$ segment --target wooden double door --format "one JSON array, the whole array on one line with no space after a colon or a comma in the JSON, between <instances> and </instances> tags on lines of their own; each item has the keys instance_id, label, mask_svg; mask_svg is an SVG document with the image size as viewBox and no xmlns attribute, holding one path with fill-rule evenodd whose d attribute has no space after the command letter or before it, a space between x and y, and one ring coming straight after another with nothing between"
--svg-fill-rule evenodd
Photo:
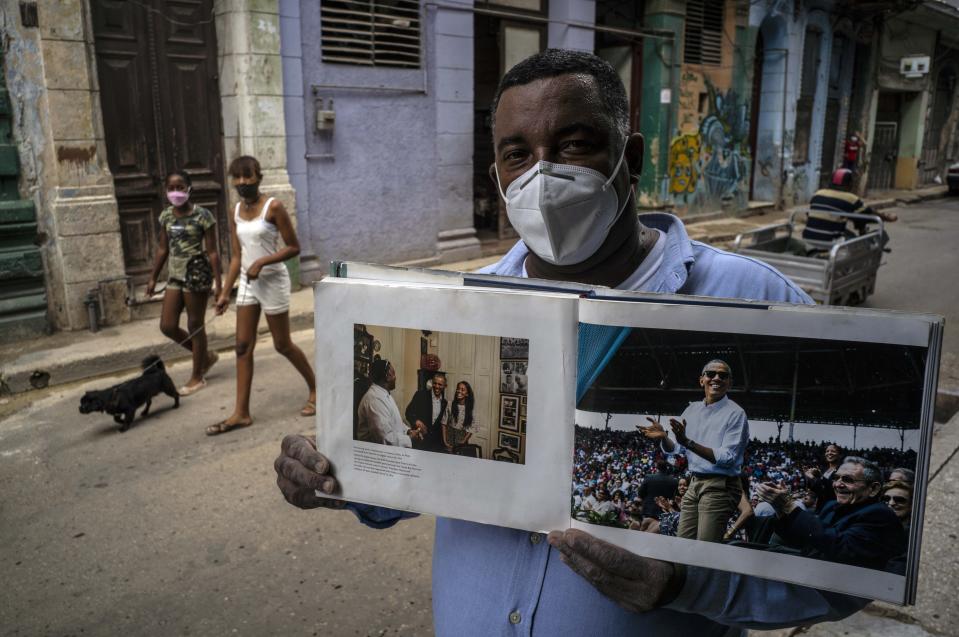
<instances>
[{"instance_id":1,"label":"wooden double door","mask_svg":"<svg viewBox=\"0 0 959 637\"><path fill-rule=\"evenodd\" d=\"M228 225L225 215L223 141L213 0L91 0L98 74L108 162L113 175L118 203L126 273L137 284L148 279L156 249L159 214L166 205L164 178L172 170L185 170L192 178L192 201L211 210L217 218L221 254L229 248Z\"/></svg>"}]
</instances>

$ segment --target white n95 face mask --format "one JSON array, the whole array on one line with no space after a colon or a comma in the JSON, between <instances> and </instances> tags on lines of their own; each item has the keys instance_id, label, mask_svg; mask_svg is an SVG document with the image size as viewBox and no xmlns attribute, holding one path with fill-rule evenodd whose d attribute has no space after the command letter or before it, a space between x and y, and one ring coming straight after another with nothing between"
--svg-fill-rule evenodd
<instances>
[{"instance_id":1,"label":"white n95 face mask","mask_svg":"<svg viewBox=\"0 0 959 637\"><path fill-rule=\"evenodd\" d=\"M513 181L503 194L498 175L496 171L498 189L505 202L509 220L529 249L542 259L554 265L570 265L580 263L596 253L605 240L628 200L621 203L612 183L624 161L625 148L609 179L596 170L579 166L541 161Z\"/></svg>"}]
</instances>

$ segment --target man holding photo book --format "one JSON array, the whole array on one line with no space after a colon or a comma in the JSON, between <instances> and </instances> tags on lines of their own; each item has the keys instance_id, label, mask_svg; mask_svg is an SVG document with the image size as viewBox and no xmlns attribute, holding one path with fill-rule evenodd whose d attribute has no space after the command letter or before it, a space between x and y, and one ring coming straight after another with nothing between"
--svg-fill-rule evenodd
<instances>
[{"instance_id":1,"label":"man holding photo book","mask_svg":"<svg viewBox=\"0 0 959 637\"><path fill-rule=\"evenodd\" d=\"M805 293L770 266L691 240L678 217L662 213L636 215L633 188L643 167L643 136L629 132L629 104L621 79L608 63L589 53L549 49L520 62L502 77L491 109L495 162L489 173L506 203L507 214L522 240L484 273L578 282L652 292L812 303ZM727 626L769 629L839 619L865 606L865 600L783 583L641 557L578 530L552 531L546 539L542 534L437 517L432 567L434 628L437 635L476 636L505 635L672 635L680 631L698 636L727 634ZM301 508L348 508L367 526L384 529L413 514L320 497L339 490L330 462L306 436L286 436L275 464L278 486L287 501Z\"/></svg>"},{"instance_id":2,"label":"man holding photo book","mask_svg":"<svg viewBox=\"0 0 959 637\"><path fill-rule=\"evenodd\" d=\"M731 368L726 362L716 359L708 362L703 368L699 381L705 392L704 400L691 403L679 419L669 419L675 441L670 438L658 418L648 417L651 425L640 430L646 438L659 441L666 454L686 453L692 478L683 499L677 530L677 537L714 542L722 542L730 518L735 514L743 490L739 477L749 436L748 422L744 410L726 396L732 382Z\"/></svg>"}]
</instances>

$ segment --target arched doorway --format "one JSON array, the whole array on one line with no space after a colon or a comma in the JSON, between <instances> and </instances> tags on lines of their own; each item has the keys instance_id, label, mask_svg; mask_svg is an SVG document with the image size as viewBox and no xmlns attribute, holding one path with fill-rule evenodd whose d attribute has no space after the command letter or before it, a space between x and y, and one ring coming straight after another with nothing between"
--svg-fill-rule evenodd
<instances>
[{"instance_id":1,"label":"arched doorway","mask_svg":"<svg viewBox=\"0 0 959 637\"><path fill-rule=\"evenodd\" d=\"M783 143L784 117L786 102L789 61L786 24L783 16L768 16L762 22L757 40L756 59L754 63L754 73L751 120L750 125L750 148L753 160L751 182L751 199L775 202L780 200L783 186L782 171L784 152Z\"/></svg>"},{"instance_id":2,"label":"arched doorway","mask_svg":"<svg viewBox=\"0 0 959 637\"><path fill-rule=\"evenodd\" d=\"M764 38L760 31L757 36L753 65L752 87L750 104L749 141L750 154L753 159L753 163L750 173L750 185L749 196L750 200L754 200L754 182L756 167L757 135L759 119L759 109L762 91L762 82L764 55Z\"/></svg>"}]
</instances>

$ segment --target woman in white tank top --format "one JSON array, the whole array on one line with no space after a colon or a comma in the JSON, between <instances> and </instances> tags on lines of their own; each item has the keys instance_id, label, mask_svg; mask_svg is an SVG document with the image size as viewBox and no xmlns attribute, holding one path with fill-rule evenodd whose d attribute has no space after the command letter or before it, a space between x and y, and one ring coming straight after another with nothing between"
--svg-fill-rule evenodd
<instances>
[{"instance_id":1,"label":"woman in white tank top","mask_svg":"<svg viewBox=\"0 0 959 637\"><path fill-rule=\"evenodd\" d=\"M229 170L231 180L242 200L235 206L231 227L232 257L223 290L216 303L216 314L222 314L227 309L233 284L238 281L236 343L237 392L234 410L231 416L206 428L207 435L217 435L238 428L250 426L253 422L250 405L253 370L253 353L261 310L266 316L275 349L290 361L306 382L309 394L300 414L304 416L315 416L315 380L314 373L303 351L291 341L289 321L290 281L284 261L299 255L299 244L288 213L282 203L258 192L262 176L259 162L251 156L242 156L232 161Z\"/></svg>"}]
</instances>

